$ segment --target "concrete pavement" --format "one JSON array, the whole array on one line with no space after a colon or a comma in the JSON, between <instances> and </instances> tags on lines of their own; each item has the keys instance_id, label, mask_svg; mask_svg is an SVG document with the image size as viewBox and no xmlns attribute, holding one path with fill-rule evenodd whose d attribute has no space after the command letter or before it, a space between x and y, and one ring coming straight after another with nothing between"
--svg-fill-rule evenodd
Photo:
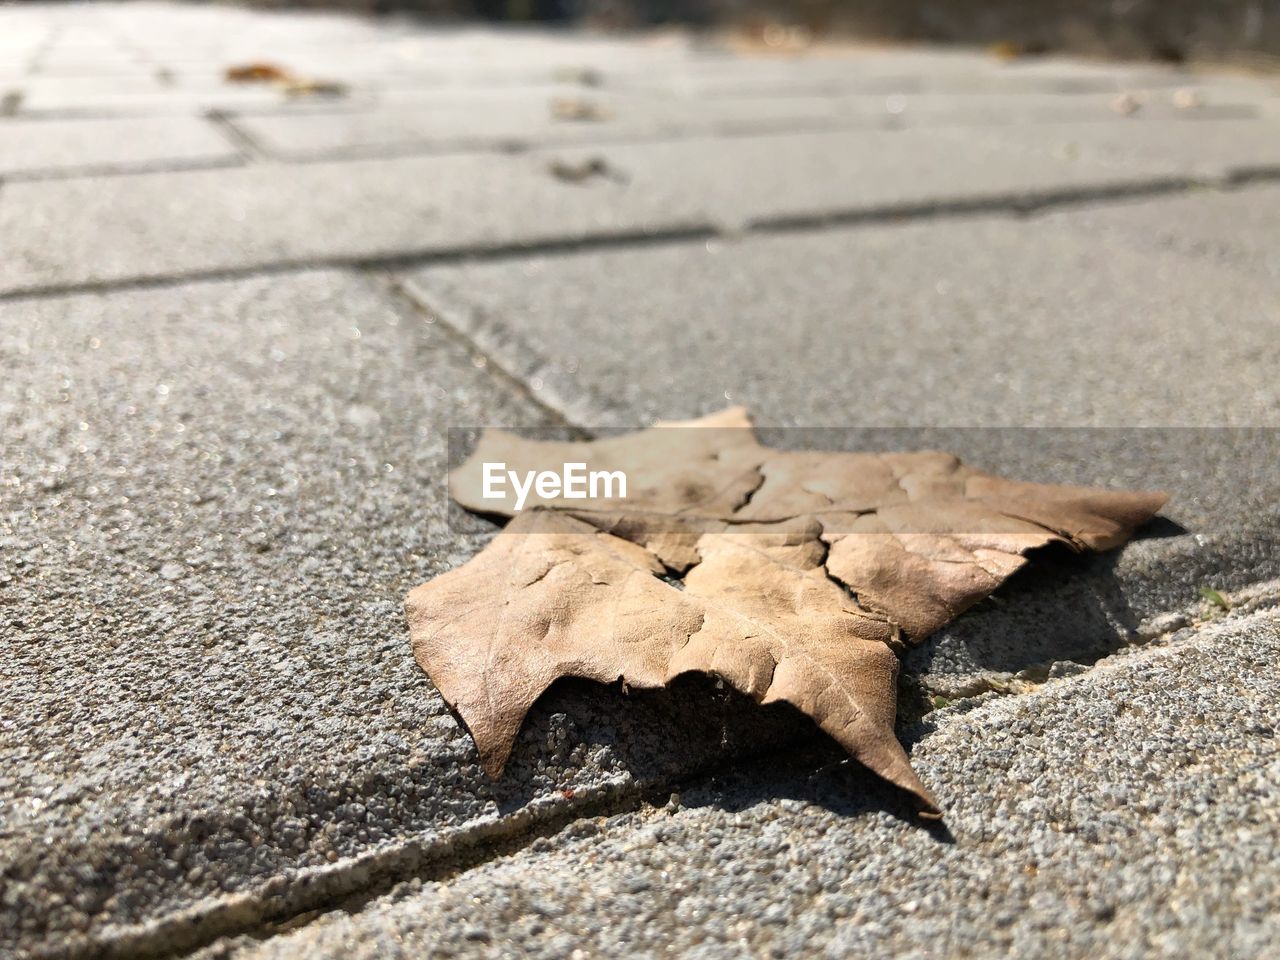
<instances>
[{"instance_id":1,"label":"concrete pavement","mask_svg":"<svg viewBox=\"0 0 1280 960\"><path fill-rule=\"evenodd\" d=\"M743 56L678 35L624 38L140 3L0 8L0 425L0 676L0 954L21 956L502 954L744 955L796 950L920 955L1264 956L1275 941L1277 758L1274 736L1277 546L1277 256L1280 84L1270 78L1052 58L999 62L979 51L852 49L788 58ZM1114 556L1050 559L907 657L902 734L949 806L952 842L903 821L896 798L841 759L795 712L759 709L701 680L642 696L575 683L556 687L530 717L503 781L486 781L468 739L411 659L400 603L407 588L470 558L496 528L448 506L443 486L449 427L639 425L746 402L784 446L804 427L863 427L858 443L946 444L983 466L1032 479L1165 487L1174 495L1166 521ZM224 68L260 59L347 86L335 99L223 83ZM1237 609L1224 614L1200 596L1204 586L1225 592ZM596 119L568 120L559 101L589 106Z\"/></svg>"},{"instance_id":2,"label":"concrete pavement","mask_svg":"<svg viewBox=\"0 0 1280 960\"><path fill-rule=\"evenodd\" d=\"M522 956L554 958L572 954L648 957L824 956L1027 957L1267 956L1280 934L1273 856L1280 833L1276 804L1275 661L1280 623L1269 612L1170 637L1165 643L1024 694L948 708L931 717L914 746L913 759L942 790L949 812L945 828L925 829L886 791L868 788L837 757L767 755L636 811L587 819L552 842L540 842L454 878L406 882L352 914L338 909L268 941L223 941L201 958L386 957L497 955L512 941Z\"/></svg>"}]
</instances>

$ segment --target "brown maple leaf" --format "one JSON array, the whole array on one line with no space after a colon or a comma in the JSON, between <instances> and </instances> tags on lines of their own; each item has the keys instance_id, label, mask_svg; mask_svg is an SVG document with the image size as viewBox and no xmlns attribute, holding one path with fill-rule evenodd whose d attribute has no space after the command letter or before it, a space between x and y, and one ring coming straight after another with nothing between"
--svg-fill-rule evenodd
<instances>
[{"instance_id":1,"label":"brown maple leaf","mask_svg":"<svg viewBox=\"0 0 1280 960\"><path fill-rule=\"evenodd\" d=\"M555 679L570 676L652 689L690 671L712 674L763 703L785 701L800 709L868 768L917 797L924 815L939 816L938 803L916 775L894 733L899 654L989 594L1027 561L1026 552L1056 541L1078 549L1106 549L1120 544L1166 502L1165 495L1019 483L978 471L943 453L881 454L777 451L758 444L744 410L736 408L705 418L588 442L543 442L486 430L473 454L450 478L454 499L476 511L515 517L487 548L466 564L412 590L406 602L415 656L472 734L487 772L499 776L527 711ZM520 475L576 463L627 474L628 494L575 499L531 489L518 510L515 496L483 497L483 464L500 462Z\"/></svg>"}]
</instances>

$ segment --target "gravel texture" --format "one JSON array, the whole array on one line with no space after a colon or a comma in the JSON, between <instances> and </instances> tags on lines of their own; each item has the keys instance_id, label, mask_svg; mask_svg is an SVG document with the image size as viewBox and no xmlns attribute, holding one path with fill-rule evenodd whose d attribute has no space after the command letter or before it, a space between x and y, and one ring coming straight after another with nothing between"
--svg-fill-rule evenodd
<instances>
[{"instance_id":1,"label":"gravel texture","mask_svg":"<svg viewBox=\"0 0 1280 960\"><path fill-rule=\"evenodd\" d=\"M1109 246L1127 246L1161 250L1173 250L1213 264L1249 273L1253 279L1268 282L1270 291L1280 287L1280 253L1273 241L1280 218L1280 187L1261 183L1233 190L1190 193L1046 215L1047 222L1068 224L1102 239Z\"/></svg>"},{"instance_id":2,"label":"gravel texture","mask_svg":"<svg viewBox=\"0 0 1280 960\"><path fill-rule=\"evenodd\" d=\"M1051 158L1078 158L1109 167L1142 169L1155 173L1177 174L1213 180L1280 174L1280 126L1251 119L1208 119L1202 125L1170 120L1157 120L1126 128L1107 123L1057 125L1053 124L1030 124L990 128L985 134L991 141Z\"/></svg>"},{"instance_id":3,"label":"gravel texture","mask_svg":"<svg viewBox=\"0 0 1280 960\"><path fill-rule=\"evenodd\" d=\"M0 534L7 561L0 575L6 626L0 661L7 692L0 763L1 954L42 944L55 953L138 936L129 929L188 910L187 929L238 921L275 908L283 893L267 880L312 871L308 896L359 884L370 868L324 871L379 848L393 861L417 853L387 846L428 843L448 829L501 831L504 818L526 830L531 823L636 782L658 782L798 728L787 714L755 710L697 684L624 702L616 690L572 686L534 711L505 779L488 782L469 742L409 653L401 600L410 587L469 558L493 531L486 522L445 514L445 428L482 420L536 425L542 416L492 380L441 332L388 300L383 282L324 272L98 296L86 295L0 306L0 419L6 440L5 483L0 489Z\"/></svg>"},{"instance_id":4,"label":"gravel texture","mask_svg":"<svg viewBox=\"0 0 1280 960\"><path fill-rule=\"evenodd\" d=\"M1275 705L1280 698L1280 619L1263 612L1181 632L1162 645L1116 658L1079 677L1052 681L1028 695L985 700L933 714L913 746L913 762L938 789L948 815L942 828L923 827L866 775L837 760L815 770L813 757L775 756L632 814L578 821L553 844L540 844L451 880L407 883L352 915L338 911L263 943L227 941L207 951L205 958L488 956L560 957L571 954L647 957L827 956L1196 958L1268 956L1280 935L1280 818L1275 801L1280 784Z\"/></svg>"},{"instance_id":5,"label":"gravel texture","mask_svg":"<svg viewBox=\"0 0 1280 960\"><path fill-rule=\"evenodd\" d=\"M0 677L0 956L82 958L274 953L287 956L547 955L1260 956L1277 940L1275 707L1277 516L1275 188L1247 177L1273 173L1280 86L1267 78L1042 57L1001 62L985 51L854 47L786 57L664 32L644 37L485 28L425 29L419 20L204 5L27 4L0 6ZM770 428L855 423L836 446L947 446L985 468L1034 479L1168 488L1169 515L1122 552L1091 559L1053 555L906 658L902 734L949 809L948 832L921 829L893 793L852 768L794 710L757 708L703 680L649 695L563 682L533 709L502 781L482 776L471 744L410 656L401 603L408 588L475 555L495 528L447 506L446 427L625 423L703 412L747 402ZM343 97L290 96L274 86L226 84L226 67L263 60L346 87ZM551 121L555 98L602 103L614 119ZM1235 177L1237 190L1193 190L1192 179ZM806 434L773 428L769 443L810 446ZM1204 586L1225 592L1230 617L1200 596Z\"/></svg>"},{"instance_id":6,"label":"gravel texture","mask_svg":"<svg viewBox=\"0 0 1280 960\"><path fill-rule=\"evenodd\" d=\"M235 162L239 156L233 145L206 121L193 118L152 118L114 121L36 121L7 123L0 145L0 175L6 178L131 171L157 166L205 166Z\"/></svg>"},{"instance_id":7,"label":"gravel texture","mask_svg":"<svg viewBox=\"0 0 1280 960\"><path fill-rule=\"evenodd\" d=\"M413 288L426 306L463 330L510 370L541 382L544 395L585 424L690 415L742 402L770 423L794 426L866 425L997 426L1278 425L1280 348L1274 334L1280 315L1268 288L1232 273L1135 242L1095 243L1088 230L1066 229L1059 223L985 217L900 225L884 224L668 245L646 250L602 251L532 257L520 262L429 267L411 275Z\"/></svg>"}]
</instances>

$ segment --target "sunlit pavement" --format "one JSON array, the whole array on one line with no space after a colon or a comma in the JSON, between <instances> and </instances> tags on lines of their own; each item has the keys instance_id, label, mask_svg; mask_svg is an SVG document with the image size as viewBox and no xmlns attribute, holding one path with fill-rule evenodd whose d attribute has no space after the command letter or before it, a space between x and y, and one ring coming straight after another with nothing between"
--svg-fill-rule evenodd
<instances>
[{"instance_id":1,"label":"sunlit pavement","mask_svg":"<svg viewBox=\"0 0 1280 960\"><path fill-rule=\"evenodd\" d=\"M23 6L0 7L0 677L0 954L274 956L574 955L1265 956L1280 937L1280 764L1275 746L1280 419L1280 81L1270 77L1047 57L1003 61L983 51L845 46L799 51L741 48L668 31L631 37L158 4ZM696 685L654 695L567 684L534 709L503 780L486 779L470 742L411 658L401 604L407 589L472 557L495 527L446 509L447 429L487 424L600 428L703 413L744 403L765 426L962 427L945 441L983 466L1030 479L1167 488L1167 520L1116 555L1050 561L907 657L902 736L948 813L944 828L922 828L907 803L833 750L808 721Z\"/></svg>"}]
</instances>

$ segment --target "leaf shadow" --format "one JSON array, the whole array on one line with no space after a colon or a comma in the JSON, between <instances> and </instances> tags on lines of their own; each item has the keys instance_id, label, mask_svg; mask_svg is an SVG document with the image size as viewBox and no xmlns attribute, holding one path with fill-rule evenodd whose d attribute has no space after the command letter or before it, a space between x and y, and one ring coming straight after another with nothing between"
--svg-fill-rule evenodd
<instances>
[{"instance_id":1,"label":"leaf shadow","mask_svg":"<svg viewBox=\"0 0 1280 960\"><path fill-rule=\"evenodd\" d=\"M988 597L906 654L903 664L905 685L946 689L950 679L988 674L1014 674L1033 682L1043 681L1056 669L1071 663L1084 668L1138 640L1142 620L1153 613L1148 600L1135 592L1132 577L1124 575L1121 551L1081 555L1059 545L1037 550L1034 560ZM1184 536L1187 530L1162 518L1142 529L1135 540L1162 540ZM907 716L921 712L905 703Z\"/></svg>"},{"instance_id":2,"label":"leaf shadow","mask_svg":"<svg viewBox=\"0 0 1280 960\"><path fill-rule=\"evenodd\" d=\"M1161 540L1188 535L1190 530L1181 524L1163 515L1158 515L1137 529L1129 542L1135 542L1151 540Z\"/></svg>"},{"instance_id":3,"label":"leaf shadow","mask_svg":"<svg viewBox=\"0 0 1280 960\"><path fill-rule=\"evenodd\" d=\"M955 839L944 820L922 818L915 800L851 758L812 724L811 736L754 759L751 769L729 768L711 774L704 783L681 794L680 806L688 808L715 807L731 813L744 812L761 804L781 805L784 810L795 811L811 805L836 816L849 818L887 815L904 825L924 832L940 843L955 843Z\"/></svg>"},{"instance_id":4,"label":"leaf shadow","mask_svg":"<svg viewBox=\"0 0 1280 960\"><path fill-rule=\"evenodd\" d=\"M885 813L945 840L946 828L918 816L914 800L857 763L800 711L784 702L765 706L707 676L685 675L664 689L632 691L624 695L617 685L602 685L570 678L556 681L530 711L494 797L501 813L510 813L546 794L550 778L562 777L585 757L601 764L600 777L619 772L641 786L651 802L662 803L674 789L682 794L681 806L715 805L732 812L773 800L816 804L841 817ZM583 755L566 756L563 746L573 744Z\"/></svg>"}]
</instances>

